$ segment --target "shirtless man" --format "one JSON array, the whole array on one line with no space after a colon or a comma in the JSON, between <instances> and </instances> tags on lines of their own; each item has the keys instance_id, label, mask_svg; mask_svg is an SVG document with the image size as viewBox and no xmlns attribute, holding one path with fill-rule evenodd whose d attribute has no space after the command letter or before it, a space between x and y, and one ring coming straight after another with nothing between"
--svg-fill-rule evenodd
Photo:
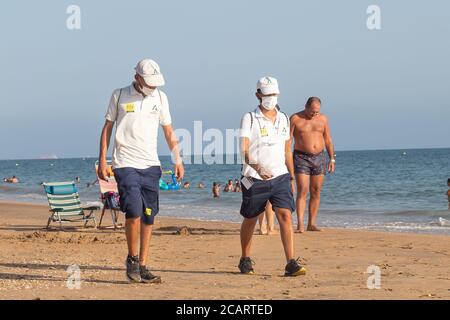
<instances>
[{"instance_id":1,"label":"shirtless man","mask_svg":"<svg viewBox=\"0 0 450 320\"><path fill-rule=\"evenodd\" d=\"M327 117L320 113L321 101L318 97L310 97L306 103L304 110L291 116L290 120L291 126L290 130L291 138L295 142L293 155L297 188L296 208L298 220L297 233L304 233L304 214L306 206L306 199L308 192L310 193L309 210L308 231L321 231L316 222L317 214L320 203L320 195L326 171L333 173L335 169L334 149L329 128ZM324 148L326 148L330 159L327 169Z\"/></svg>"}]
</instances>

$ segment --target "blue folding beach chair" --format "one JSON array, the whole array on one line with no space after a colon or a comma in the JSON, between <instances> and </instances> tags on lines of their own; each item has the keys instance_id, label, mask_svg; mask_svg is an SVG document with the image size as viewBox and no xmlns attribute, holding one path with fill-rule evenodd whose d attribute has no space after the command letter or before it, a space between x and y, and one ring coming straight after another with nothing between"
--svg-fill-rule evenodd
<instances>
[{"instance_id":1,"label":"blue folding beach chair","mask_svg":"<svg viewBox=\"0 0 450 320\"><path fill-rule=\"evenodd\" d=\"M84 221L84 228L89 221L93 221L96 229L97 225L94 211L99 210L99 206L82 207L78 191L73 181L71 182L65 182L45 183L43 184L48 200L51 214L48 220L47 229L49 228L51 222L59 222L61 230L63 222L71 222ZM90 214L85 214L88 210Z\"/></svg>"}]
</instances>

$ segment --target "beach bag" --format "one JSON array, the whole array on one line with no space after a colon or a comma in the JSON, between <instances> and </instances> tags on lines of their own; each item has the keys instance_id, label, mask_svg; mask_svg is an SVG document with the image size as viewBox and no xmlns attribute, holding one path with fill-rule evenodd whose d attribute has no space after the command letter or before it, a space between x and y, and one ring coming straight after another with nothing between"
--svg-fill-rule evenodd
<instances>
[{"instance_id":1,"label":"beach bag","mask_svg":"<svg viewBox=\"0 0 450 320\"><path fill-rule=\"evenodd\" d=\"M120 210L120 197L118 193L109 191L111 192L108 192L104 193L103 197L104 201L104 205L106 209L119 210Z\"/></svg>"}]
</instances>

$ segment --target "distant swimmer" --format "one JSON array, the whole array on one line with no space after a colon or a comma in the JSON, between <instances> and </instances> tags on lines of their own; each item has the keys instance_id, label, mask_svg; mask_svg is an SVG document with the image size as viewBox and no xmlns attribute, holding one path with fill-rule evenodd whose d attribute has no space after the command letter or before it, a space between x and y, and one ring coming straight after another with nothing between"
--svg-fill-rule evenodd
<instances>
[{"instance_id":1,"label":"distant swimmer","mask_svg":"<svg viewBox=\"0 0 450 320\"><path fill-rule=\"evenodd\" d=\"M307 101L304 110L291 116L291 128L290 133L291 137L294 141L294 151L293 156L297 190L296 208L298 220L298 224L296 232L304 233L304 214L306 207L306 200L308 192L310 193L309 210L308 231L321 231L316 222L317 215L320 204L320 196L323 183L326 172L333 173L335 169L334 149L331 136L327 117L320 112L321 106L321 100L316 97L310 97ZM327 165L324 149L326 148L330 159Z\"/></svg>"},{"instance_id":2,"label":"distant swimmer","mask_svg":"<svg viewBox=\"0 0 450 320\"><path fill-rule=\"evenodd\" d=\"M79 177L75 177L75 179L74 179L76 183L80 183L81 179Z\"/></svg>"},{"instance_id":3,"label":"distant swimmer","mask_svg":"<svg viewBox=\"0 0 450 320\"><path fill-rule=\"evenodd\" d=\"M242 190L240 181L236 179L235 181L235 185L234 192L241 192Z\"/></svg>"},{"instance_id":4,"label":"distant swimmer","mask_svg":"<svg viewBox=\"0 0 450 320\"><path fill-rule=\"evenodd\" d=\"M183 186L184 189L189 189L190 188L190 184L188 181L184 183Z\"/></svg>"},{"instance_id":5,"label":"distant swimmer","mask_svg":"<svg viewBox=\"0 0 450 320\"><path fill-rule=\"evenodd\" d=\"M219 198L220 196L220 183L219 185L216 181L215 183L214 181L212 189L213 197L215 198Z\"/></svg>"},{"instance_id":6,"label":"distant swimmer","mask_svg":"<svg viewBox=\"0 0 450 320\"><path fill-rule=\"evenodd\" d=\"M450 211L450 177L447 182L449 189L447 192L448 202L448 208Z\"/></svg>"},{"instance_id":7,"label":"distant swimmer","mask_svg":"<svg viewBox=\"0 0 450 320\"><path fill-rule=\"evenodd\" d=\"M228 180L228 182L225 186L224 188L224 192L233 192L234 190L233 182L232 180Z\"/></svg>"},{"instance_id":8,"label":"distant swimmer","mask_svg":"<svg viewBox=\"0 0 450 320\"><path fill-rule=\"evenodd\" d=\"M205 188L205 184L203 182L199 182L198 187L198 188L202 189Z\"/></svg>"},{"instance_id":9,"label":"distant swimmer","mask_svg":"<svg viewBox=\"0 0 450 320\"><path fill-rule=\"evenodd\" d=\"M19 183L19 179L14 175L14 176L8 178L4 178L3 181L7 183Z\"/></svg>"}]
</instances>

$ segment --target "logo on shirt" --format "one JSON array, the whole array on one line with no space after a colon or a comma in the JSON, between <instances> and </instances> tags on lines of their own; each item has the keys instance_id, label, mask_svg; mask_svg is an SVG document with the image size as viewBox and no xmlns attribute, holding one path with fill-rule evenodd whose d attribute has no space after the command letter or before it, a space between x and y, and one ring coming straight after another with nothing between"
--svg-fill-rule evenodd
<instances>
[{"instance_id":1,"label":"logo on shirt","mask_svg":"<svg viewBox=\"0 0 450 320\"><path fill-rule=\"evenodd\" d=\"M154 105L152 109L152 111L156 111L157 113L158 109L158 106L156 105Z\"/></svg>"},{"instance_id":2,"label":"logo on shirt","mask_svg":"<svg viewBox=\"0 0 450 320\"><path fill-rule=\"evenodd\" d=\"M265 137L268 136L268 131L266 127L262 127L260 131L261 137Z\"/></svg>"},{"instance_id":3,"label":"logo on shirt","mask_svg":"<svg viewBox=\"0 0 450 320\"><path fill-rule=\"evenodd\" d=\"M282 135L286 135L287 134L287 130L285 126L282 131Z\"/></svg>"},{"instance_id":4,"label":"logo on shirt","mask_svg":"<svg viewBox=\"0 0 450 320\"><path fill-rule=\"evenodd\" d=\"M135 108L134 104L130 103L125 105L125 110L127 113L131 113L135 112Z\"/></svg>"}]
</instances>

